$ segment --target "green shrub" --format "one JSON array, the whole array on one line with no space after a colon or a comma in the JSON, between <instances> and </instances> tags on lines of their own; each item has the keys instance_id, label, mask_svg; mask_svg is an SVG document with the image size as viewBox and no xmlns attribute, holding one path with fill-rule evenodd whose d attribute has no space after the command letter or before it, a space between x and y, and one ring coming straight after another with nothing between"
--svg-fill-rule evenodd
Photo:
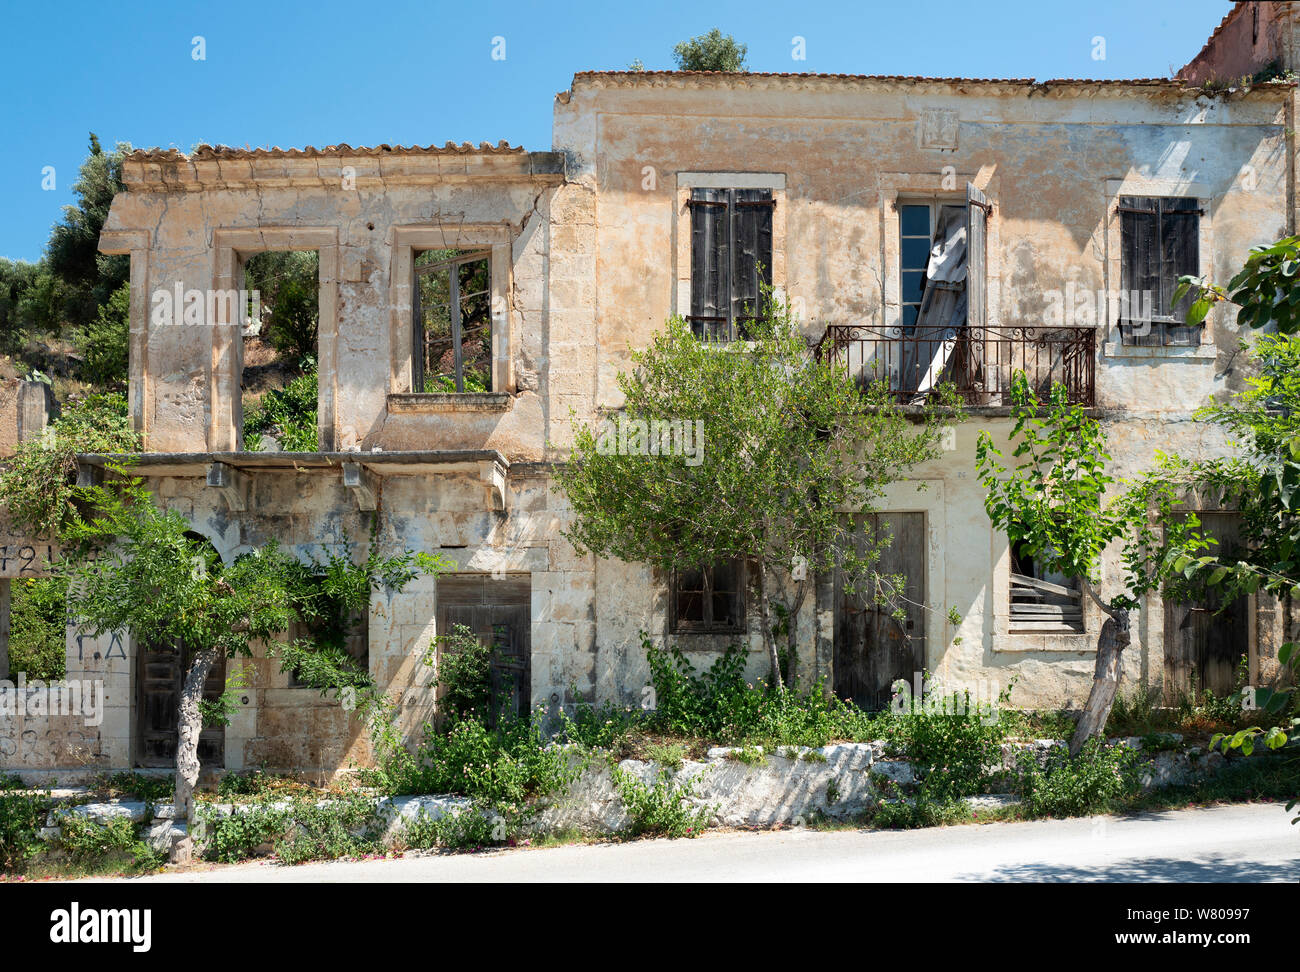
<instances>
[{"instance_id":1,"label":"green shrub","mask_svg":"<svg viewBox=\"0 0 1300 972\"><path fill-rule=\"evenodd\" d=\"M476 717L488 717L491 704L491 647L481 641L467 626L454 625L450 634L438 637L430 649L430 659L437 658L437 683L445 691L439 704L446 717L453 721Z\"/></svg>"},{"instance_id":2,"label":"green shrub","mask_svg":"<svg viewBox=\"0 0 1300 972\"><path fill-rule=\"evenodd\" d=\"M155 850L140 839L140 829L126 816L112 817L101 823L87 816L66 811L58 814L60 833L58 846L66 855L75 870L95 872L114 872L141 873L156 870L165 862L166 854Z\"/></svg>"},{"instance_id":3,"label":"green shrub","mask_svg":"<svg viewBox=\"0 0 1300 972\"><path fill-rule=\"evenodd\" d=\"M218 796L224 798L240 796L260 796L270 792L270 784L273 778L260 769L255 769L247 772L230 772L223 775L218 782L217 787Z\"/></svg>"},{"instance_id":4,"label":"green shrub","mask_svg":"<svg viewBox=\"0 0 1300 972\"><path fill-rule=\"evenodd\" d=\"M291 816L288 809L271 806L249 806L229 815L220 813L210 805L200 804L197 810L197 819L201 828L203 855L205 859L229 863L240 861L252 856L259 847L272 843L281 838L290 824Z\"/></svg>"},{"instance_id":5,"label":"green shrub","mask_svg":"<svg viewBox=\"0 0 1300 972\"><path fill-rule=\"evenodd\" d=\"M595 749L614 751L621 747L630 734L646 724L646 715L642 710L617 706L608 701L599 706L580 702L571 718L562 708L558 714L558 725L555 737L589 750Z\"/></svg>"},{"instance_id":6,"label":"green shrub","mask_svg":"<svg viewBox=\"0 0 1300 972\"><path fill-rule=\"evenodd\" d=\"M913 829L957 824L970 819L972 812L968 805L960 799L946 799L934 800L920 796L911 800L898 800L883 802L876 807L870 818L871 825L883 829Z\"/></svg>"},{"instance_id":7,"label":"green shrub","mask_svg":"<svg viewBox=\"0 0 1300 972\"><path fill-rule=\"evenodd\" d=\"M43 849L39 834L53 805L47 793L33 794L0 791L0 873L22 873L32 858Z\"/></svg>"},{"instance_id":8,"label":"green shrub","mask_svg":"<svg viewBox=\"0 0 1300 972\"><path fill-rule=\"evenodd\" d=\"M1006 737L1007 727L993 706L975 704L967 692L953 694L941 700L929 700L909 706L909 711L885 725L885 738L904 754L915 770L920 794L926 801L943 805L981 791L1001 761L1001 746Z\"/></svg>"},{"instance_id":9,"label":"green shrub","mask_svg":"<svg viewBox=\"0 0 1300 972\"><path fill-rule=\"evenodd\" d=\"M11 582L11 629L9 647L11 672L25 672L29 682L37 679L49 681L61 680L66 673L67 579L63 577L18 578Z\"/></svg>"},{"instance_id":10,"label":"green shrub","mask_svg":"<svg viewBox=\"0 0 1300 972\"><path fill-rule=\"evenodd\" d=\"M660 836L672 838L694 837L709 827L717 811L716 807L695 808L689 801L696 795L693 781L678 783L669 769L661 769L656 779L647 785L629 771L616 767L612 771L615 786L629 816L629 825L625 836Z\"/></svg>"},{"instance_id":11,"label":"green shrub","mask_svg":"<svg viewBox=\"0 0 1300 972\"><path fill-rule=\"evenodd\" d=\"M302 373L288 382L284 388L267 392L258 404L247 409L244 418L244 446L249 451L262 451L262 434L271 433L280 441L280 452L315 452L318 448L318 373L315 359L309 356L303 358L301 365Z\"/></svg>"},{"instance_id":12,"label":"green shrub","mask_svg":"<svg viewBox=\"0 0 1300 972\"><path fill-rule=\"evenodd\" d=\"M1137 765L1138 752L1126 746L1107 746L1102 740L1094 738L1087 742L1076 757L1070 758L1065 747L1054 747L1047 751L1041 764L1035 751L1023 751L1018 758L1019 787L1024 809L1031 816L1065 817L1083 815L1108 809L1118 802L1136 795L1139 789Z\"/></svg>"},{"instance_id":13,"label":"green shrub","mask_svg":"<svg viewBox=\"0 0 1300 972\"><path fill-rule=\"evenodd\" d=\"M275 843L275 853L285 864L294 865L313 860L325 860L376 852L380 847L379 841L380 821L375 806L368 798L359 795L337 800L321 805L311 801L297 801L291 812L291 826L287 835Z\"/></svg>"},{"instance_id":14,"label":"green shrub","mask_svg":"<svg viewBox=\"0 0 1300 972\"><path fill-rule=\"evenodd\" d=\"M395 793L450 793L466 795L506 809L522 804L530 798L545 795L567 788L577 777L581 767L570 767L569 753L558 747L548 746L541 730L539 717L528 720L510 719L493 729L474 719L466 719L453 723L444 734L426 725L424 739L411 763L393 783Z\"/></svg>"},{"instance_id":15,"label":"green shrub","mask_svg":"<svg viewBox=\"0 0 1300 972\"><path fill-rule=\"evenodd\" d=\"M74 513L76 458L79 453L128 453L138 450L139 439L130 424L125 396L118 394L96 394L65 404L61 415L51 423L45 435L21 443L0 474L0 507L7 509L11 524L34 536L56 537Z\"/></svg>"},{"instance_id":16,"label":"green shrub","mask_svg":"<svg viewBox=\"0 0 1300 972\"><path fill-rule=\"evenodd\" d=\"M75 345L82 359L80 371L82 379L90 384L103 387L123 387L128 377L129 338L129 280L113 292L106 303L99 306L96 318L76 333Z\"/></svg>"},{"instance_id":17,"label":"green shrub","mask_svg":"<svg viewBox=\"0 0 1300 972\"><path fill-rule=\"evenodd\" d=\"M407 848L421 850L444 849L464 850L499 845L509 840L513 830L507 821L490 806L476 804L470 808L433 819L424 811L402 829L397 839L398 844Z\"/></svg>"},{"instance_id":18,"label":"green shrub","mask_svg":"<svg viewBox=\"0 0 1300 972\"><path fill-rule=\"evenodd\" d=\"M114 816L101 823L85 815L69 812L62 812L56 817L61 831L59 844L73 862L84 865L94 863L114 852L128 852L138 840L135 824L127 816Z\"/></svg>"},{"instance_id":19,"label":"green shrub","mask_svg":"<svg viewBox=\"0 0 1300 972\"><path fill-rule=\"evenodd\" d=\"M264 334L267 341L279 350L302 355L312 354L316 352L319 315L319 253L314 251L270 251L254 254L245 263L246 288L259 291L263 314Z\"/></svg>"},{"instance_id":20,"label":"green shrub","mask_svg":"<svg viewBox=\"0 0 1300 972\"><path fill-rule=\"evenodd\" d=\"M649 759L674 771L681 769L688 754L687 746L680 743L652 743L647 746L647 755Z\"/></svg>"},{"instance_id":21,"label":"green shrub","mask_svg":"<svg viewBox=\"0 0 1300 972\"><path fill-rule=\"evenodd\" d=\"M127 771L120 771L115 773L103 773L95 777L91 785L92 790L111 798L133 796L148 803L168 802L174 794L174 774L150 775Z\"/></svg>"},{"instance_id":22,"label":"green shrub","mask_svg":"<svg viewBox=\"0 0 1300 972\"><path fill-rule=\"evenodd\" d=\"M655 708L646 718L646 728L671 735L699 738L729 744L752 744L774 748L781 745L820 747L836 739L870 740L878 730L881 717L873 717L850 703L831 697L818 686L808 693L771 691L765 684L751 685L744 678L746 652L741 646L730 646L704 673L698 673L678 646L661 648L642 638L654 688Z\"/></svg>"}]
</instances>

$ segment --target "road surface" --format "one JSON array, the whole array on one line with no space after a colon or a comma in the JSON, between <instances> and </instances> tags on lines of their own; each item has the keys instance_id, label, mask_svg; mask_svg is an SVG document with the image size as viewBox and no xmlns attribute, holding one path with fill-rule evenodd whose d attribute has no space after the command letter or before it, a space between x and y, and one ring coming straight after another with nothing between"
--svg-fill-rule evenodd
<instances>
[{"instance_id":1,"label":"road surface","mask_svg":"<svg viewBox=\"0 0 1300 972\"><path fill-rule=\"evenodd\" d=\"M978 882L1057 881L1292 882L1300 878L1300 827L1290 826L1291 815L1279 803L1238 805L1112 817L947 827L912 831L786 831L709 833L692 840L653 840L455 854L409 855L402 859L326 862L295 867L257 863L161 874L134 880L150 882L564 882L867 881Z\"/></svg>"}]
</instances>

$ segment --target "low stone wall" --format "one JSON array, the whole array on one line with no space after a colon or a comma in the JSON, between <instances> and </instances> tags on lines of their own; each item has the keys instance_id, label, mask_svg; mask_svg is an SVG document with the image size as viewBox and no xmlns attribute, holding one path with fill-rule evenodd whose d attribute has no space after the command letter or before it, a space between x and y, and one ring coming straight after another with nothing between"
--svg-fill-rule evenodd
<instances>
[{"instance_id":1,"label":"low stone wall","mask_svg":"<svg viewBox=\"0 0 1300 972\"><path fill-rule=\"evenodd\" d=\"M894 757L884 741L830 745L822 748L784 747L769 753L757 748L711 748L703 761L686 761L675 769L653 762L629 759L617 763L618 769L649 785L673 785L693 807L712 809L715 826L764 827L801 824L817 817L851 819L883 800L904 799L916 776L911 762ZM572 830L614 834L627 828L631 820L616 787L612 764L601 756L574 751L572 758L577 777L565 793L545 799L528 830L535 834ZM1155 739L1111 739L1110 743L1140 750L1156 747L1139 766L1143 787L1154 788L1191 783L1214 775L1230 761L1221 752L1182 746L1182 736L1171 734ZM125 815L137 824L149 820L148 842L163 851L187 831L172 805L134 801L76 802L80 791L68 788L50 794L63 805L50 812L44 835L50 840L59 837L58 815L71 812L102 822ZM432 819L473 810L471 799L447 794L375 798L385 842L393 842L406 825L424 816ZM1025 751L1045 756L1049 750L1067 746L1063 739L1004 744L999 769L1012 770ZM1012 806L1018 799L1006 794L985 794L967 799L974 810ZM212 809L222 815L238 814L258 807L291 808L289 801L268 804L214 804Z\"/></svg>"}]
</instances>

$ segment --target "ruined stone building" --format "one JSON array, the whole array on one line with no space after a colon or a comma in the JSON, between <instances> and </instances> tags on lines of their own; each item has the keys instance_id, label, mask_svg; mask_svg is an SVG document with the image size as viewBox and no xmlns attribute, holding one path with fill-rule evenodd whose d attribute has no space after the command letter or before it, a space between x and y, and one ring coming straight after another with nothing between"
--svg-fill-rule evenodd
<instances>
[{"instance_id":1,"label":"ruined stone building","mask_svg":"<svg viewBox=\"0 0 1300 972\"><path fill-rule=\"evenodd\" d=\"M748 643L755 678L768 664L740 570L726 563L667 578L643 566L579 556L561 535L570 511L552 483L578 421L594 423L620 404L616 377L673 313L719 341L729 340L761 274L794 306L811 346L856 371L883 367L909 403L939 377L955 379L970 409L944 456L890 491L881 519L895 537L885 566L907 576L916 608L901 622L845 595L826 576L798 619L801 673L865 703L880 703L894 677L928 669L954 687L1016 683L1014 704L1076 706L1090 687L1100 612L1065 580L1043 576L990 527L974 472L974 441L982 429L1006 441L1010 373L1059 382L1105 421L1119 475L1137 473L1161 450L1205 458L1227 446L1191 414L1209 398L1244 386L1233 310L1214 308L1204 326L1186 327L1170 296L1180 273L1227 281L1254 246L1296 231L1296 87L1285 75L1300 63L1300 11L1290 2L1236 7L1182 79L1036 80L749 73L581 72L555 100L551 150L480 146L135 151L129 158L99 249L130 256L130 414L144 441L136 471L228 559L273 538L300 552L367 536L374 511L385 548L442 552L458 570L373 599L358 653L414 730L429 715L434 693L422 657L436 633L459 621L494 641L524 687L520 704L556 706L582 699L637 703L648 678L639 632L679 644L705 665L727 643ZM242 441L240 308L219 295L241 288L243 263L258 252L292 249L319 253L319 451L247 452ZM178 663L124 638L93 639L69 629L68 677L104 679L108 704L99 727L0 729L0 766L68 769L167 765ZM1220 615L1151 597L1137 617L1124 675L1130 687L1230 686L1241 658L1257 679L1271 666L1287 607L1260 597ZM335 701L294 685L272 660L256 659L233 722L205 748L212 766L333 771L368 760L366 732ZM1231 544L1232 512L1206 510L1209 528ZM426 301L438 290L452 310L437 322ZM182 311L188 291L199 291L195 324ZM1118 563L1106 561L1102 587L1118 583ZM159 322L160 305L175 305L175 321ZM105 458L84 456L87 476ZM1242 86L1257 71L1275 79Z\"/></svg>"}]
</instances>

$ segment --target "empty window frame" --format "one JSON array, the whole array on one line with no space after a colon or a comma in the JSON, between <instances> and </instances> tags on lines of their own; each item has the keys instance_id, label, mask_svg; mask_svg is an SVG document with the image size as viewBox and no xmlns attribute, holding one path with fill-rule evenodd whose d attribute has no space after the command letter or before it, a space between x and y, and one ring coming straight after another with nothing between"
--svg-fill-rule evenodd
<instances>
[{"instance_id":1,"label":"empty window frame","mask_svg":"<svg viewBox=\"0 0 1300 972\"><path fill-rule=\"evenodd\" d=\"M1011 559L1009 629L1010 633L1072 633L1084 631L1083 608L1083 596L1079 580L1046 571L1039 560L1018 544L1012 544Z\"/></svg>"},{"instance_id":2,"label":"empty window frame","mask_svg":"<svg viewBox=\"0 0 1300 972\"><path fill-rule=\"evenodd\" d=\"M738 559L696 569L675 571L673 575L671 605L671 630L675 633L709 632L736 633L744 630L743 565Z\"/></svg>"},{"instance_id":3,"label":"empty window frame","mask_svg":"<svg viewBox=\"0 0 1300 972\"><path fill-rule=\"evenodd\" d=\"M1175 306L1172 297L1180 276L1200 274L1199 244L1201 205L1197 198L1120 196L1118 209L1121 229L1120 329L1123 344L1137 346L1198 346L1201 342L1202 325L1188 326L1183 323L1192 301L1190 293Z\"/></svg>"},{"instance_id":4,"label":"empty window frame","mask_svg":"<svg viewBox=\"0 0 1300 972\"><path fill-rule=\"evenodd\" d=\"M492 391L492 307L491 250L471 250L426 250L415 257L413 268L413 391L435 393Z\"/></svg>"},{"instance_id":5,"label":"empty window frame","mask_svg":"<svg viewBox=\"0 0 1300 972\"><path fill-rule=\"evenodd\" d=\"M732 189L698 188L692 190L688 203L691 215L691 305L689 320L695 334L704 339L725 342L746 337L745 325L759 314L762 287L772 286L772 236L774 201L772 189Z\"/></svg>"},{"instance_id":6,"label":"empty window frame","mask_svg":"<svg viewBox=\"0 0 1300 972\"><path fill-rule=\"evenodd\" d=\"M244 258L241 291L243 325L240 382L240 407L243 449L250 451L289 452L316 452L320 446L317 357L319 351L320 253L316 250L270 250L253 253Z\"/></svg>"}]
</instances>

